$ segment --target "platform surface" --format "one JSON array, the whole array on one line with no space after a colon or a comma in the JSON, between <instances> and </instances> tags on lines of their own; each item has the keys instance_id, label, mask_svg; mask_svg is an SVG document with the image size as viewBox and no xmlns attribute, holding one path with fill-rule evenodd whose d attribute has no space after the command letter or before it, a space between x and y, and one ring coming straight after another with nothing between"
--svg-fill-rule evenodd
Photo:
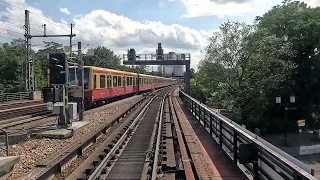
<instances>
[{"instance_id":1,"label":"platform surface","mask_svg":"<svg viewBox=\"0 0 320 180\"><path fill-rule=\"evenodd\" d=\"M19 156L10 156L6 157L0 157L0 179L5 179L9 176L10 176L11 173L15 164L19 162Z\"/></svg>"},{"instance_id":2,"label":"platform surface","mask_svg":"<svg viewBox=\"0 0 320 180\"><path fill-rule=\"evenodd\" d=\"M73 124L67 129L71 129L75 130L80 128L88 124L90 122L82 121L76 121L71 123Z\"/></svg>"},{"instance_id":3,"label":"platform surface","mask_svg":"<svg viewBox=\"0 0 320 180\"><path fill-rule=\"evenodd\" d=\"M179 98L179 104L184 114L187 118L188 121L184 122L185 123L189 125L190 124L191 125L193 130L197 136L197 139L200 141L200 145L199 149L207 160L209 161L211 172L213 172L213 179L235 180L238 179L247 179L239 170L226 156L215 141L200 123L191 113L186 107L183 103L182 104ZM178 96L178 93L175 93L174 96Z\"/></svg>"},{"instance_id":4,"label":"platform surface","mask_svg":"<svg viewBox=\"0 0 320 180\"><path fill-rule=\"evenodd\" d=\"M73 130L67 129L51 129L53 130L48 130L40 133L40 134L42 137L53 138L67 138L71 136L73 132Z\"/></svg>"}]
</instances>

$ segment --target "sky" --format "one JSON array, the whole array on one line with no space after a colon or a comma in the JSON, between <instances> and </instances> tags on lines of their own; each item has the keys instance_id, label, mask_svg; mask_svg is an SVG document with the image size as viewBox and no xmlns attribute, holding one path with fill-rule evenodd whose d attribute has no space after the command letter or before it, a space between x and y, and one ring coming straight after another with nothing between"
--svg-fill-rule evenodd
<instances>
[{"instance_id":1,"label":"sky","mask_svg":"<svg viewBox=\"0 0 320 180\"><path fill-rule=\"evenodd\" d=\"M161 42L165 53L172 51L179 53L191 53L191 67L196 69L197 65L204 55L201 51L208 43L208 39L213 33L219 29L220 24L228 20L252 23L255 16L261 16L274 6L281 3L282 0L89 0L0 0L0 42L9 42L13 38L23 37L24 33L24 10L28 9L30 13L31 35L43 35L43 29L42 25L46 24L47 34L70 34L70 23L76 24L72 31L77 35L73 39L73 50L76 50L76 46L77 42L81 41L84 47L88 45L87 49L95 47L99 45L105 46L113 50L118 54L122 56L129 48L134 48L138 54L147 54L154 53L157 47L157 43ZM53 40L67 46L69 42L69 38L52 38L48 39L40 38L32 38L33 48L38 49L43 47L43 41ZM304 0L311 6L316 6L320 4L320 0Z\"/></svg>"}]
</instances>

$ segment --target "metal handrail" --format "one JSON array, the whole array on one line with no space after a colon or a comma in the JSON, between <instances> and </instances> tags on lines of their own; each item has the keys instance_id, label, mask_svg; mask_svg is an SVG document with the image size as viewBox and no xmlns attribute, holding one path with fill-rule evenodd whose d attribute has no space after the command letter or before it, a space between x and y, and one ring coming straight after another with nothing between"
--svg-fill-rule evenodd
<instances>
[{"instance_id":1,"label":"metal handrail","mask_svg":"<svg viewBox=\"0 0 320 180\"><path fill-rule=\"evenodd\" d=\"M240 144L249 143L253 144L257 150L256 159L253 163L243 164L244 168L251 173L254 179L317 179L312 176L314 174L314 170L293 157L289 158L283 156L280 149L277 150L273 147L269 145L259 137L241 126L220 114L214 112L206 106L182 91L179 91L179 96L185 103L193 114L201 123L210 134L216 136L213 137L228 156L233 161L236 166L243 166L238 162Z\"/></svg>"},{"instance_id":2,"label":"metal handrail","mask_svg":"<svg viewBox=\"0 0 320 180\"><path fill-rule=\"evenodd\" d=\"M4 93L0 94L0 101L1 103L6 102L20 100L25 100L29 99L29 92L19 92L15 93Z\"/></svg>"}]
</instances>

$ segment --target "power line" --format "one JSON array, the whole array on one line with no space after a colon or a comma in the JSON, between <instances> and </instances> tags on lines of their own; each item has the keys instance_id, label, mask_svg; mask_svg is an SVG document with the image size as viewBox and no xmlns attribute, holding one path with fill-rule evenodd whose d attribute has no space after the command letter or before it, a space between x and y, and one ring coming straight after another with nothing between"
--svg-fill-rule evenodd
<instances>
[{"instance_id":1,"label":"power line","mask_svg":"<svg viewBox=\"0 0 320 180\"><path fill-rule=\"evenodd\" d=\"M12 18L6 16L0 15L0 17L2 17L15 21L25 23L24 21L19 20ZM31 26L40 27L39 25L30 24ZM8 21L4 21L2 22L6 22Z\"/></svg>"},{"instance_id":2,"label":"power line","mask_svg":"<svg viewBox=\"0 0 320 180\"><path fill-rule=\"evenodd\" d=\"M20 37L11 35L5 34L7 33L0 32L0 34L11 36L15 38L22 38ZM23 36L22 35L22 37L23 37Z\"/></svg>"},{"instance_id":3,"label":"power line","mask_svg":"<svg viewBox=\"0 0 320 180\"><path fill-rule=\"evenodd\" d=\"M57 23L61 24L68 25L68 24L58 21L43 15L30 11L29 12L46 21L68 32L69 32L68 30L60 26L58 26L56 23ZM100 44L94 40L86 34L82 32L82 31L75 27L75 29L79 31L82 34L88 38L93 42L99 46ZM24 8L8 3L1 0L0 1L1 2L10 6L23 10L25 10ZM52 22L57 22L55 23L54 23ZM12 19L11 17L10 19Z\"/></svg>"},{"instance_id":4,"label":"power line","mask_svg":"<svg viewBox=\"0 0 320 180\"><path fill-rule=\"evenodd\" d=\"M19 27L21 30L23 26L24 28L24 25L17 24L10 22L4 21L0 21L0 23L7 23L11 25L12 26ZM43 33L43 30L38 29L34 28L29 28L32 30ZM48 30L45 30L52 33L52 34L56 34L52 31ZM34 25L33 26L39 27L37 28L41 28L41 26ZM55 40L52 39L47 37L47 39L49 39L53 41ZM57 38L61 39L63 39L65 38L59 37ZM6 30L8 29L3 29ZM10 19L12 19L11 17ZM2 29L1 27L0 29Z\"/></svg>"},{"instance_id":5,"label":"power line","mask_svg":"<svg viewBox=\"0 0 320 180\"><path fill-rule=\"evenodd\" d=\"M0 1L1 2L3 3L17 8L20 9L25 10L22 8L14 5L1 0Z\"/></svg>"},{"instance_id":6,"label":"power line","mask_svg":"<svg viewBox=\"0 0 320 180\"><path fill-rule=\"evenodd\" d=\"M87 37L92 41L98 45L99 47L99 43L98 43L94 40L81 31L77 28L75 26L75 29L79 31L79 32Z\"/></svg>"},{"instance_id":7,"label":"power line","mask_svg":"<svg viewBox=\"0 0 320 180\"><path fill-rule=\"evenodd\" d=\"M26 23L23 21L17 20L6 16L0 15L0 16L13 20L19 22L21 22ZM40 32L44 32L38 29L32 28L31 28L29 29L34 30ZM34 26L39 28L42 26L38 25L31 24L29 25ZM13 23L5 21L0 21L1 22L13 24ZM54 32L49 30L46 31L50 32L54 34ZM19 25L19 27L25 26L23 25ZM60 37L59 37L57 38L64 39ZM48 39L50 39L49 37Z\"/></svg>"},{"instance_id":8,"label":"power line","mask_svg":"<svg viewBox=\"0 0 320 180\"><path fill-rule=\"evenodd\" d=\"M30 11L29 12L44 20L62 29L68 32L70 31L62 27L57 25L57 24L47 20L48 19L43 18L43 16L36 14ZM50 19L50 20L54 21L51 19ZM59 23L61 22L56 22ZM62 24L64 24L63 22Z\"/></svg>"},{"instance_id":9,"label":"power line","mask_svg":"<svg viewBox=\"0 0 320 180\"><path fill-rule=\"evenodd\" d=\"M51 22L52 21L53 21L56 22L54 21L59 22L57 21L52 19L40 14L32 12L33 11L28 11L31 13L48 22L53 24L58 27L67 31L69 31L61 27L56 24ZM1 2L10 6L23 10L26 10L23 8L18 6L5 2L1 0L0 1ZM50 20L52 20L50 21L49 21L41 17L44 17ZM60 21L59 23L61 23ZM62 24L64 24L63 22Z\"/></svg>"},{"instance_id":10,"label":"power line","mask_svg":"<svg viewBox=\"0 0 320 180\"><path fill-rule=\"evenodd\" d=\"M20 25L16 24L9 22L4 21L0 21L0 23L5 23L10 24L14 26L22 28L24 25L23 25L18 24Z\"/></svg>"},{"instance_id":11,"label":"power line","mask_svg":"<svg viewBox=\"0 0 320 180\"><path fill-rule=\"evenodd\" d=\"M13 40L15 38L10 38L2 36L0 36L0 38L9 39L9 40Z\"/></svg>"},{"instance_id":12,"label":"power line","mask_svg":"<svg viewBox=\"0 0 320 180\"><path fill-rule=\"evenodd\" d=\"M21 32L14 31L3 28L0 27L0 29L4 29L3 30L15 33L21 34Z\"/></svg>"},{"instance_id":13,"label":"power line","mask_svg":"<svg viewBox=\"0 0 320 180\"><path fill-rule=\"evenodd\" d=\"M23 35L22 37L20 37L13 35L10 34L10 35L0 32L0 34L7 35L11 37L14 37L12 38L1 36L4 38L9 39L13 39L11 40L16 39L22 39ZM41 42L38 41L36 41L34 42L41 43L39 42L44 43L40 41ZM15 33L18 34L17 32L13 31L10 31ZM39 44L34 44L37 45L41 45Z\"/></svg>"}]
</instances>

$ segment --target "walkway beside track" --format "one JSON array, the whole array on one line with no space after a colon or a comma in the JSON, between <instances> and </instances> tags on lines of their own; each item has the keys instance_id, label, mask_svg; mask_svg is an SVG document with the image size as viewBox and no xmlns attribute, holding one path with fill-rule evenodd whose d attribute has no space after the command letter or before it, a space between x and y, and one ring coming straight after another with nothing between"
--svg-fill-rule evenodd
<instances>
[{"instance_id":1,"label":"walkway beside track","mask_svg":"<svg viewBox=\"0 0 320 180\"><path fill-rule=\"evenodd\" d=\"M181 113L178 113L180 117L179 118L181 124L182 122L182 129L185 133L189 134L184 136L188 136L195 142L188 143L189 146L192 144L199 145L201 150L201 156L207 161L207 167L211 170L212 177L201 177L201 179L225 179L223 180L247 179L238 169L236 166L234 166L222 151L219 146L216 142L205 129L200 123L183 104L179 97L179 92L177 88L173 95L177 101L176 102L177 108L181 110ZM189 148L193 148L195 147L190 147Z\"/></svg>"}]
</instances>

